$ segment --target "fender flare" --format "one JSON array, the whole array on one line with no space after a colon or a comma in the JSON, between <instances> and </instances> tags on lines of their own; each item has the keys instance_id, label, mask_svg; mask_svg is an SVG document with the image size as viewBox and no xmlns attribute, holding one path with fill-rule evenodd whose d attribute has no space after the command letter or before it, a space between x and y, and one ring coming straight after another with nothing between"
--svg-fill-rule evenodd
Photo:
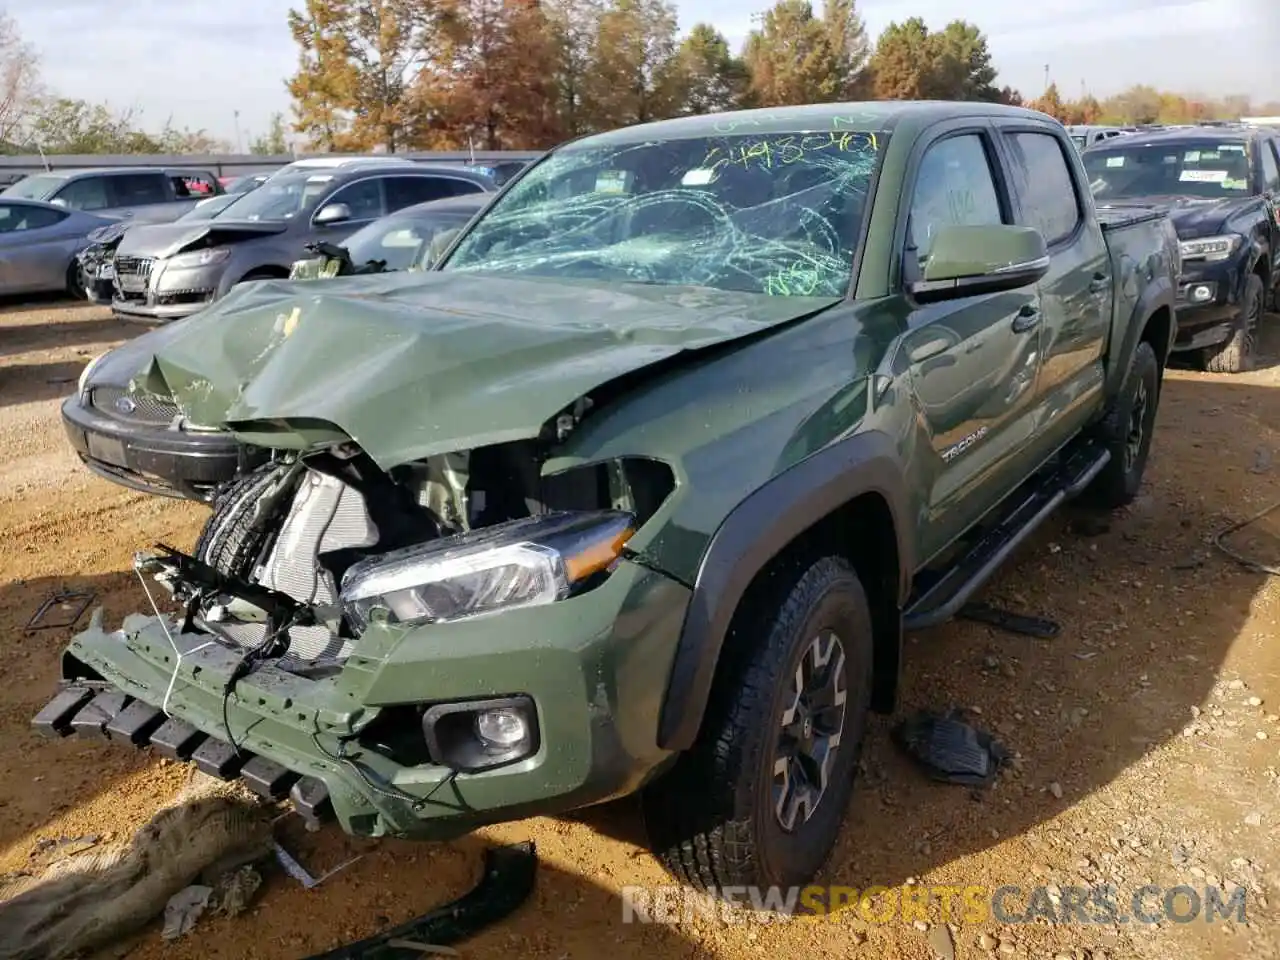
<instances>
[{"instance_id":1,"label":"fender flare","mask_svg":"<svg viewBox=\"0 0 1280 960\"><path fill-rule=\"evenodd\" d=\"M788 544L827 515L862 494L877 493L888 505L897 542L899 603L905 602L914 568L907 486L894 440L882 431L867 431L836 442L797 463L763 485L734 508L715 531L701 560L675 654L660 715L658 742L662 749L676 751L691 748L699 732L729 624L752 579Z\"/></svg>"},{"instance_id":2,"label":"fender flare","mask_svg":"<svg viewBox=\"0 0 1280 960\"><path fill-rule=\"evenodd\" d=\"M1162 308L1168 309L1170 320L1167 342L1161 345L1163 357L1167 359L1172 350L1177 331L1176 294L1174 281L1163 276L1146 286L1131 313L1118 354L1109 368L1107 378L1107 397L1114 398L1119 390L1131 365L1143 332L1152 316Z\"/></svg>"}]
</instances>

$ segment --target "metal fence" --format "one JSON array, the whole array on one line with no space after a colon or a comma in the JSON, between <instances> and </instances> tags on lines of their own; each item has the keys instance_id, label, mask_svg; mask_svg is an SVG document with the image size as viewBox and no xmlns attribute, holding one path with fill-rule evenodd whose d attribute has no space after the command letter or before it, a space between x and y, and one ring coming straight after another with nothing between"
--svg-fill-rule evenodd
<instances>
[{"instance_id":1,"label":"metal fence","mask_svg":"<svg viewBox=\"0 0 1280 960\"><path fill-rule=\"evenodd\" d=\"M245 154L192 155L40 155L0 156L0 182L10 182L28 174L51 170L74 170L91 168L157 166L195 169L213 172L218 176L236 176L272 170L298 159L332 156L347 156L353 154L299 153L274 156ZM542 155L541 151L457 151L453 152L413 152L390 154L366 154L370 156L399 157L428 162L481 163L504 160L532 160Z\"/></svg>"}]
</instances>

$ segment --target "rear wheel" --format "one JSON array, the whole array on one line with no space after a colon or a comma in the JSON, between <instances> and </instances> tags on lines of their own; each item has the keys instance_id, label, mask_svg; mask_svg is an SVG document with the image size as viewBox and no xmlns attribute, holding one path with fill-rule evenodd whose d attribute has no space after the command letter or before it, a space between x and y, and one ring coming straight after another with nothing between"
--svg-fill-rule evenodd
<instances>
[{"instance_id":1,"label":"rear wheel","mask_svg":"<svg viewBox=\"0 0 1280 960\"><path fill-rule=\"evenodd\" d=\"M746 885L787 887L807 883L827 859L839 832L853 784L870 704L872 629L868 600L855 572L844 558L827 557L811 565L783 591L779 601L761 608L729 636L698 742L667 774L643 790L642 803L651 846L671 873L693 886L707 890Z\"/></svg>"},{"instance_id":2,"label":"rear wheel","mask_svg":"<svg viewBox=\"0 0 1280 960\"><path fill-rule=\"evenodd\" d=\"M1160 366L1152 345L1144 341L1139 343L1120 393L1110 411L1099 426L1099 437L1110 454L1110 459L1088 489L1085 498L1092 504L1105 509L1115 509L1130 503L1138 494L1148 457L1157 413L1160 385Z\"/></svg>"},{"instance_id":3,"label":"rear wheel","mask_svg":"<svg viewBox=\"0 0 1280 960\"><path fill-rule=\"evenodd\" d=\"M1225 343L1205 350L1202 357L1205 370L1217 373L1246 373L1254 368L1257 332L1262 312L1265 291L1262 278L1252 273L1247 281L1241 305L1233 324L1231 336Z\"/></svg>"}]
</instances>

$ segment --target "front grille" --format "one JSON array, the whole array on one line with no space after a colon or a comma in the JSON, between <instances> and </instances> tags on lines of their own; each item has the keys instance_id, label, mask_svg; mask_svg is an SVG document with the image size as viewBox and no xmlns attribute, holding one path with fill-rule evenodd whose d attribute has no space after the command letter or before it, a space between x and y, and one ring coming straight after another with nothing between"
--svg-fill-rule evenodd
<instances>
[{"instance_id":1,"label":"front grille","mask_svg":"<svg viewBox=\"0 0 1280 960\"><path fill-rule=\"evenodd\" d=\"M179 413L177 405L171 401L143 393L131 393L124 388L107 386L94 387L90 394L90 405L113 417L159 424L170 424Z\"/></svg>"},{"instance_id":2,"label":"front grille","mask_svg":"<svg viewBox=\"0 0 1280 960\"><path fill-rule=\"evenodd\" d=\"M146 292L155 262L154 258L117 255L114 259L115 275L113 282L117 295L124 300L145 301Z\"/></svg>"},{"instance_id":3,"label":"front grille","mask_svg":"<svg viewBox=\"0 0 1280 960\"><path fill-rule=\"evenodd\" d=\"M117 255L114 259L115 270L117 275L136 275L145 279L149 277L155 261L152 257L138 257Z\"/></svg>"}]
</instances>

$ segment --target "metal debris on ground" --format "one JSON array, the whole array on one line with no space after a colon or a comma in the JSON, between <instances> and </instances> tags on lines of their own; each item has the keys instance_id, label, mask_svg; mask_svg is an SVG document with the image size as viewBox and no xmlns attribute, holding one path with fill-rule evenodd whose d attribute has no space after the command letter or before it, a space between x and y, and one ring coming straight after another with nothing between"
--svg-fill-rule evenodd
<instances>
[{"instance_id":1,"label":"metal debris on ground","mask_svg":"<svg viewBox=\"0 0 1280 960\"><path fill-rule=\"evenodd\" d=\"M53 594L46 599L31 617L26 626L27 630L53 629L73 626L97 596L96 591L67 591L63 590ZM51 621L45 620L56 609L63 614L61 619Z\"/></svg>"},{"instance_id":2,"label":"metal debris on ground","mask_svg":"<svg viewBox=\"0 0 1280 960\"><path fill-rule=\"evenodd\" d=\"M1059 635L1061 628L1059 624L1049 619L1019 614L983 603L972 603L964 606L958 614L960 618L983 623L1011 632L1041 639L1053 639Z\"/></svg>"},{"instance_id":3,"label":"metal debris on ground","mask_svg":"<svg viewBox=\"0 0 1280 960\"><path fill-rule=\"evenodd\" d=\"M958 785L983 786L993 781L1002 765L1009 760L1009 753L988 734L965 722L961 710L952 710L946 716L922 710L896 725L892 732L893 741L933 779Z\"/></svg>"},{"instance_id":4,"label":"metal debris on ground","mask_svg":"<svg viewBox=\"0 0 1280 960\"><path fill-rule=\"evenodd\" d=\"M174 940L190 932L205 912L235 917L247 908L262 883L262 877L250 863L231 872L222 874L214 886L193 884L175 893L165 906L162 936L163 940Z\"/></svg>"},{"instance_id":5,"label":"metal debris on ground","mask_svg":"<svg viewBox=\"0 0 1280 960\"><path fill-rule=\"evenodd\" d=\"M344 869L361 859L364 855L360 854L342 863L318 877L313 877L302 865L298 860L288 853L278 841L273 841L273 848L276 859L286 873L298 881L308 890L313 889Z\"/></svg>"},{"instance_id":6,"label":"metal debris on ground","mask_svg":"<svg viewBox=\"0 0 1280 960\"><path fill-rule=\"evenodd\" d=\"M469 938L485 927L510 915L530 896L535 882L537 860L535 844L527 842L486 850L483 876L477 886L463 896L420 917L373 936L305 959L310 960L419 960L424 954L445 953L449 945Z\"/></svg>"}]
</instances>

